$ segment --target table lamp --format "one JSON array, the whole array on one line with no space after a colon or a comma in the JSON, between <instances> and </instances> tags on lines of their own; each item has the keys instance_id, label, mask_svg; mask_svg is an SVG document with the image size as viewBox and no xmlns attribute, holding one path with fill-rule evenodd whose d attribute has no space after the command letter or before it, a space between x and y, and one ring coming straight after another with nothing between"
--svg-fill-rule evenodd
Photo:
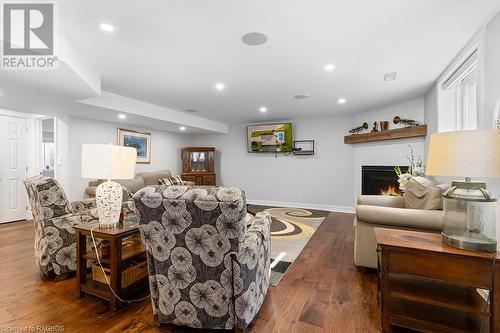
<instances>
[{"instance_id":1,"label":"table lamp","mask_svg":"<svg viewBox=\"0 0 500 333\"><path fill-rule=\"evenodd\" d=\"M81 172L83 178L98 179L102 179L107 180L96 187L96 203L99 220L101 228L112 228L117 226L121 213L123 192L120 184L112 181L112 179L132 179L134 178L137 153L136 149L131 147L118 146L110 144L83 144L81 158L82 161Z\"/></svg>"},{"instance_id":2,"label":"table lamp","mask_svg":"<svg viewBox=\"0 0 500 333\"><path fill-rule=\"evenodd\" d=\"M443 209L444 213L443 240L446 244L458 248L475 251L496 252L497 247L496 234L496 199L486 190L486 181L472 181L470 177L489 178L500 177L500 130L475 130L471 131L463 131L436 133L431 136L426 171L426 175L437 176L443 176L466 177L463 181L454 180L451 186L444 194Z\"/></svg>"}]
</instances>

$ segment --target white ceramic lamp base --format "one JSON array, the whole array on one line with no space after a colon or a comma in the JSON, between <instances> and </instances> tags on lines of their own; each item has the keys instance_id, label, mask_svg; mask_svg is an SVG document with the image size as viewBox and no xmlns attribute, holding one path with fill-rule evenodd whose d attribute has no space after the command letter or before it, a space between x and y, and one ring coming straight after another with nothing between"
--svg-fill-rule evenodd
<instances>
[{"instance_id":1,"label":"white ceramic lamp base","mask_svg":"<svg viewBox=\"0 0 500 333\"><path fill-rule=\"evenodd\" d=\"M111 228L116 227L119 222L121 212L122 204L122 196L123 198L122 186L119 184L109 180L102 183L96 188L96 204L99 220L99 228Z\"/></svg>"}]
</instances>

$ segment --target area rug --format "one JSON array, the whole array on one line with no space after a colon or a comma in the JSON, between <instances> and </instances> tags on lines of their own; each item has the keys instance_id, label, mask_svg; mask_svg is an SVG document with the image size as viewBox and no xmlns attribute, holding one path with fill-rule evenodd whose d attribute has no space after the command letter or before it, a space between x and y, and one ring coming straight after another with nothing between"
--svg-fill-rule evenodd
<instances>
[{"instance_id":1,"label":"area rug","mask_svg":"<svg viewBox=\"0 0 500 333\"><path fill-rule=\"evenodd\" d=\"M270 286L276 286L299 255L310 239L329 213L328 211L324 211L296 208L268 207L269 206L248 205L247 209L250 214L254 215L259 212L267 212L272 216L271 231L271 273Z\"/></svg>"}]
</instances>

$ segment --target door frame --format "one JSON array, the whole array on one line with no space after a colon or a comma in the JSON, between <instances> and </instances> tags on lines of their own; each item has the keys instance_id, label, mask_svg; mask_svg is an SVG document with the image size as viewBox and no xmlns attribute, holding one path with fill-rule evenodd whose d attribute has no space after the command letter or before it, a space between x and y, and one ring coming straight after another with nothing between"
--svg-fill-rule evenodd
<instances>
[{"instance_id":1,"label":"door frame","mask_svg":"<svg viewBox=\"0 0 500 333\"><path fill-rule=\"evenodd\" d=\"M26 162L27 164L26 177L30 177L38 174L40 160L42 135L41 130L41 120L45 117L36 114L20 112L6 109L0 108L0 115L10 117L25 119L27 128L26 145ZM28 199L26 199L26 210L25 219L31 219L32 217ZM23 194L27 197L26 190Z\"/></svg>"}]
</instances>

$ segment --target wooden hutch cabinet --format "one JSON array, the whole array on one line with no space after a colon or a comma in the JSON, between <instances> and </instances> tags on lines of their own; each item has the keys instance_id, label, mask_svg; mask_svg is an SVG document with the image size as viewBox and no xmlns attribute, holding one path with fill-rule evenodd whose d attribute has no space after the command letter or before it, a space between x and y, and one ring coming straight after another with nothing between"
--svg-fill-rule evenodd
<instances>
[{"instance_id":1,"label":"wooden hutch cabinet","mask_svg":"<svg viewBox=\"0 0 500 333\"><path fill-rule=\"evenodd\" d=\"M182 152L183 168L182 179L185 181L193 181L197 185L209 185L216 186L216 175L214 171L214 154L215 148L211 147L183 147Z\"/></svg>"}]
</instances>

